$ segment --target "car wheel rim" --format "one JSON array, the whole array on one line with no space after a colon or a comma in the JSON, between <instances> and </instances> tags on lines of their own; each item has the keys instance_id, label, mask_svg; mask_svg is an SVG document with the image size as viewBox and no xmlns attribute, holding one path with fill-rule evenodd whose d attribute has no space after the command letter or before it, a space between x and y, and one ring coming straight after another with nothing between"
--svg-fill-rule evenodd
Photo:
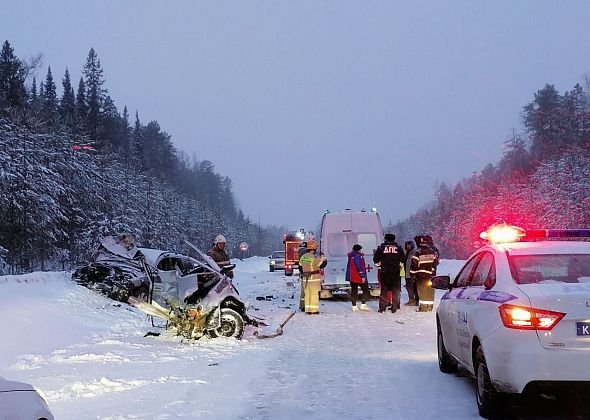
<instances>
[{"instance_id":1,"label":"car wheel rim","mask_svg":"<svg viewBox=\"0 0 590 420\"><path fill-rule=\"evenodd\" d=\"M225 319L222 319L220 327L218 329L219 334L226 337L231 337L235 332L237 327L236 326L236 322L233 320L227 318L223 318Z\"/></svg>"}]
</instances>

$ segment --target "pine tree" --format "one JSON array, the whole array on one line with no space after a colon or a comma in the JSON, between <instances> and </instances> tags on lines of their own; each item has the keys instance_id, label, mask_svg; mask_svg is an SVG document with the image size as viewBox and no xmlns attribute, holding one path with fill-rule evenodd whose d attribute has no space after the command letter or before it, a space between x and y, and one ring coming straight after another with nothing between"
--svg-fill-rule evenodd
<instances>
[{"instance_id":1,"label":"pine tree","mask_svg":"<svg viewBox=\"0 0 590 420\"><path fill-rule=\"evenodd\" d=\"M63 90L62 97L60 101L59 113L62 121L69 127L73 128L74 123L75 119L75 115L76 103L74 91L72 86L69 71L66 67L64 76L62 80L62 84Z\"/></svg>"},{"instance_id":2,"label":"pine tree","mask_svg":"<svg viewBox=\"0 0 590 420\"><path fill-rule=\"evenodd\" d=\"M559 150L561 144L560 109L562 99L558 92L553 85L546 84L544 88L538 91L534 96L534 101L524 107L524 125L532 141L531 150L532 158L539 162L548 158L555 152Z\"/></svg>"},{"instance_id":3,"label":"pine tree","mask_svg":"<svg viewBox=\"0 0 590 420\"><path fill-rule=\"evenodd\" d=\"M132 141L133 145L134 155L135 160L140 168L144 168L144 149L142 131L142 127L139 119L138 112L136 111L133 135Z\"/></svg>"},{"instance_id":4,"label":"pine tree","mask_svg":"<svg viewBox=\"0 0 590 420\"><path fill-rule=\"evenodd\" d=\"M27 93L24 83L26 74L26 70L21 61L14 55L14 51L9 42L5 40L0 53L0 111L10 107L22 108L26 105Z\"/></svg>"},{"instance_id":5,"label":"pine tree","mask_svg":"<svg viewBox=\"0 0 590 420\"><path fill-rule=\"evenodd\" d=\"M88 109L86 123L91 140L98 141L101 108L107 91L102 89L104 83L103 70L101 66L100 61L94 49L90 48L87 59L83 69L84 79L87 91L87 103Z\"/></svg>"},{"instance_id":6,"label":"pine tree","mask_svg":"<svg viewBox=\"0 0 590 420\"><path fill-rule=\"evenodd\" d=\"M85 83L82 77L80 79L76 96L75 108L75 112L76 124L80 127L84 127L86 119L87 113L87 109L86 88Z\"/></svg>"},{"instance_id":7,"label":"pine tree","mask_svg":"<svg viewBox=\"0 0 590 420\"><path fill-rule=\"evenodd\" d=\"M47 74L44 85L44 89L42 109L42 114L45 120L49 127L55 127L57 123L57 99L56 86L54 82L50 66L48 68Z\"/></svg>"}]
</instances>

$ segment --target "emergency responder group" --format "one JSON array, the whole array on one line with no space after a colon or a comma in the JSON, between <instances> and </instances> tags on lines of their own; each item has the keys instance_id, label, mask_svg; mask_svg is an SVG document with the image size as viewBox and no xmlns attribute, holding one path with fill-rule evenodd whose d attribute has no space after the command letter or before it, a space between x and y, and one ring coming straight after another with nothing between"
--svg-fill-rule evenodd
<instances>
[{"instance_id":1,"label":"emergency responder group","mask_svg":"<svg viewBox=\"0 0 590 420\"><path fill-rule=\"evenodd\" d=\"M439 254L430 235L420 235L415 237L416 249L412 241L406 241L403 248L395 242L396 236L388 232L384 237L384 242L374 251L373 262L379 269L378 275L381 289L379 300L379 312L383 313L389 305L392 314L400 310L401 282L401 270L402 266L405 272L406 288L409 298L404 306L418 306L418 311L432 311L434 304L434 290L431 285L431 280L436 274L436 269L439 259ZM361 251L362 245L355 244L348 256L348 262L346 272L346 280L351 283L351 302L353 311L369 310L365 302L370 297L364 257ZM363 293L360 307L357 307L358 287L360 287Z\"/></svg>"},{"instance_id":2,"label":"emergency responder group","mask_svg":"<svg viewBox=\"0 0 590 420\"><path fill-rule=\"evenodd\" d=\"M395 234L384 234L384 242L378 246L373 255L373 262L378 269L381 286L379 301L379 312L384 313L389 305L392 314L400 310L401 282L401 267L405 272L405 286L409 297L404 306L418 306L418 311L432 311L434 304L434 290L431 285L431 280L436 274L436 270L439 260L439 253L430 235L419 235L414 237L416 248L412 241L406 241L403 248L397 244ZM301 243L298 254L301 282L300 309L308 314L319 314L319 298L321 287L321 270L326 266L327 260L322 252L317 253L318 244L313 238ZM361 244L355 244L347 257L346 279L351 285L351 302L353 311L368 311L367 301L370 297L365 260ZM221 267L229 265L230 259L225 249L226 239L222 234L215 237L215 244L207 254ZM358 292L359 286L362 292L361 304L357 307ZM227 276L233 279L233 271L228 271Z\"/></svg>"}]
</instances>

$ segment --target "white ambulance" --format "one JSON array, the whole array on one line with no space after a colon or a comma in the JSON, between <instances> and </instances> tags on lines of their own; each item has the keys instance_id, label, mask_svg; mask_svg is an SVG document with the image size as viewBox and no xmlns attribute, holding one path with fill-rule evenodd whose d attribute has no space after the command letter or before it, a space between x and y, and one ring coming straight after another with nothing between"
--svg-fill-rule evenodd
<instances>
[{"instance_id":1,"label":"white ambulance","mask_svg":"<svg viewBox=\"0 0 590 420\"><path fill-rule=\"evenodd\" d=\"M325 212L318 230L320 242L320 251L324 253L327 260L327 265L324 269L320 298L330 298L334 292L347 291L350 287L350 283L345 280L347 261L347 256L354 244L360 244L365 257L369 285L372 296L378 296L380 291L377 276L377 270L373 263L373 255L376 249L383 241L383 229L378 212L374 208L369 211L355 211L347 209L337 213Z\"/></svg>"}]
</instances>

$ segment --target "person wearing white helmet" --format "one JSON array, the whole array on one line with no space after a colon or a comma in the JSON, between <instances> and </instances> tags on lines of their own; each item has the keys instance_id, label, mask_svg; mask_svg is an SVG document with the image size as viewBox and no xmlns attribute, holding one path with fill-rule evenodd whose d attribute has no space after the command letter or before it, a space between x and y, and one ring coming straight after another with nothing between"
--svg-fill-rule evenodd
<instances>
[{"instance_id":1,"label":"person wearing white helmet","mask_svg":"<svg viewBox=\"0 0 590 420\"><path fill-rule=\"evenodd\" d=\"M220 266L218 267L223 267L230 264L230 259L225 249L226 243L226 238L220 234L215 237L215 244L212 248L207 254ZM230 278L234 277L233 271L229 271L226 275Z\"/></svg>"}]
</instances>

